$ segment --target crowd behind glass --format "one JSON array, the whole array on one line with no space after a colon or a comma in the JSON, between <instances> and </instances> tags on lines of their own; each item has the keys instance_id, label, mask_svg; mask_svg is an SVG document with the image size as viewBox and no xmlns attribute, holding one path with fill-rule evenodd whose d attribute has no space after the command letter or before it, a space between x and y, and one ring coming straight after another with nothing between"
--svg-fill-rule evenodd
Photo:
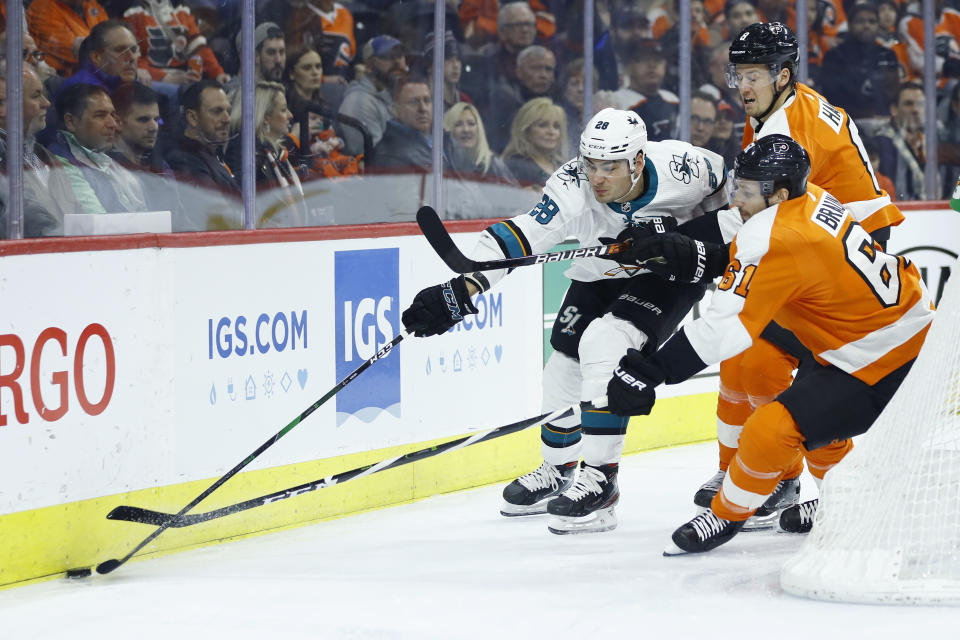
<instances>
[{"instance_id":1,"label":"crowd behind glass","mask_svg":"<svg viewBox=\"0 0 960 640\"><path fill-rule=\"evenodd\" d=\"M10 225L8 180L2 179L0 236L17 227L24 238L64 236L64 215L171 211L172 231L291 227L407 220L443 185L445 217L503 217L515 214L560 164L576 154L581 124L593 113L607 106L633 110L645 120L651 141L678 137L688 129L690 143L719 152L730 165L740 149L745 116L737 90L729 88L724 74L730 40L753 21L781 21L796 30L795 0L690 0L690 74L689 129L679 123L680 25L677 0L597 0L592 3L592 76L586 78L584 0L446 1L445 32L437 36L433 1L257 0L252 52L243 51L241 33L244 4L239 0L28 0L23 4L23 77L11 77L5 56L0 81L3 171L7 174L7 82L21 86L23 131L22 224ZM935 0L936 96L924 95L924 31L920 4L906 0L808 0L807 4L807 83L854 117L882 186L894 200L948 199L960 170L960 0ZM241 174L252 165L256 189L253 222L245 222ZM253 65L252 114L242 115L241 67ZM937 145L926 144L925 100L936 100ZM937 189L929 193L924 171L929 146L936 147ZM240 132L245 125L253 129L254 161L243 158ZM7 37L16 32L1 4Z\"/></svg>"}]
</instances>

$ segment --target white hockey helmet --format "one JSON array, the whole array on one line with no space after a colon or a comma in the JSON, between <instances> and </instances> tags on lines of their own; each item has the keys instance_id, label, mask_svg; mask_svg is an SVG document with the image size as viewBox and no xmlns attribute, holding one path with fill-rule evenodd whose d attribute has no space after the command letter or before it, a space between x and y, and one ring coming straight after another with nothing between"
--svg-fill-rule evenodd
<instances>
[{"instance_id":1,"label":"white hockey helmet","mask_svg":"<svg viewBox=\"0 0 960 640\"><path fill-rule=\"evenodd\" d=\"M647 130L642 118L633 111L620 110L612 108L605 108L596 114L586 126L580 138L579 151L580 156L595 159L610 160L627 159L631 175L635 169L637 154L645 150L647 139Z\"/></svg>"}]
</instances>

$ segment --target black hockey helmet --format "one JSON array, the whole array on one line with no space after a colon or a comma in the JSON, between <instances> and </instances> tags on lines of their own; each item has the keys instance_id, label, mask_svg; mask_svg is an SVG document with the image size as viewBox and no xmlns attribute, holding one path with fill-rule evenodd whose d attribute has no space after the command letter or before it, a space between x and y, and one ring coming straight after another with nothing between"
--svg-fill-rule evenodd
<instances>
[{"instance_id":1,"label":"black hockey helmet","mask_svg":"<svg viewBox=\"0 0 960 640\"><path fill-rule=\"evenodd\" d=\"M802 196L806 191L808 178L811 166L809 156L802 146L791 138L780 134L773 134L763 137L740 153L735 160L734 170L735 178L762 182L762 192L765 197L772 195L778 188L787 188L790 199Z\"/></svg>"},{"instance_id":2,"label":"black hockey helmet","mask_svg":"<svg viewBox=\"0 0 960 640\"><path fill-rule=\"evenodd\" d=\"M729 50L729 62L733 64L762 64L777 65L777 71L785 67L791 69L791 75L795 78L799 60L799 47L797 38L788 26L778 21L768 23L755 23L748 26L732 41Z\"/></svg>"}]
</instances>

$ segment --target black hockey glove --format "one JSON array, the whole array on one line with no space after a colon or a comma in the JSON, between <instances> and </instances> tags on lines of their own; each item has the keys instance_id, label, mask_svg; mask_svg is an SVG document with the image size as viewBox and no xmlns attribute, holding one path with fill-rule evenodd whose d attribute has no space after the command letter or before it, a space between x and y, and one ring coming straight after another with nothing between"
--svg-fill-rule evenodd
<instances>
[{"instance_id":1,"label":"black hockey glove","mask_svg":"<svg viewBox=\"0 0 960 640\"><path fill-rule=\"evenodd\" d=\"M667 233L653 236L640 242L629 250L630 255L636 259L637 263L666 280L690 283L708 282L723 274L729 262L729 250L726 245L703 242L679 233Z\"/></svg>"},{"instance_id":2,"label":"black hockey glove","mask_svg":"<svg viewBox=\"0 0 960 640\"><path fill-rule=\"evenodd\" d=\"M655 387L664 381L664 374L636 349L629 349L627 353L620 361L607 387L608 408L612 413L623 416L646 415L650 413L656 400Z\"/></svg>"},{"instance_id":3,"label":"black hockey glove","mask_svg":"<svg viewBox=\"0 0 960 640\"><path fill-rule=\"evenodd\" d=\"M600 237L599 241L605 244L621 243L629 241L632 247L647 239L675 230L678 224L675 218L671 216L659 216L657 217L647 218L635 224L628 226L621 231L616 238ZM629 248L624 251L614 254L606 255L602 257L624 264L635 264L633 257Z\"/></svg>"},{"instance_id":4,"label":"black hockey glove","mask_svg":"<svg viewBox=\"0 0 960 640\"><path fill-rule=\"evenodd\" d=\"M461 321L465 315L477 314L477 310L471 302L464 275L460 275L448 282L426 288L417 293L411 305L402 313L402 321L406 329L418 337L423 337L442 334Z\"/></svg>"}]
</instances>

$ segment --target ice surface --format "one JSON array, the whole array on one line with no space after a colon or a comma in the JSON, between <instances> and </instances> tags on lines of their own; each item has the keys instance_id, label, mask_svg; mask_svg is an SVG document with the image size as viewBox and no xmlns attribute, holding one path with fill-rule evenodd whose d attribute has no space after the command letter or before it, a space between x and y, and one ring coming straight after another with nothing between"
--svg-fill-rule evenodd
<instances>
[{"instance_id":1,"label":"ice surface","mask_svg":"<svg viewBox=\"0 0 960 640\"><path fill-rule=\"evenodd\" d=\"M613 632L615 638L711 640L760 636L788 640L953 636L960 613L953 608L915 608L848 605L808 601L783 594L778 585L778 569L803 538L774 532L742 533L729 544L705 555L664 558L661 554L672 530L693 516L692 492L715 471L715 443L628 456L621 467L620 527L611 533L558 536L546 532L545 516L507 519L498 514L500 486L485 487L243 541L128 564L109 575L78 581L58 580L0 592L0 639L119 638L138 640L157 638L329 638L333 639L428 638L590 638ZM804 499L816 494L812 480L805 475Z\"/></svg>"}]
</instances>

